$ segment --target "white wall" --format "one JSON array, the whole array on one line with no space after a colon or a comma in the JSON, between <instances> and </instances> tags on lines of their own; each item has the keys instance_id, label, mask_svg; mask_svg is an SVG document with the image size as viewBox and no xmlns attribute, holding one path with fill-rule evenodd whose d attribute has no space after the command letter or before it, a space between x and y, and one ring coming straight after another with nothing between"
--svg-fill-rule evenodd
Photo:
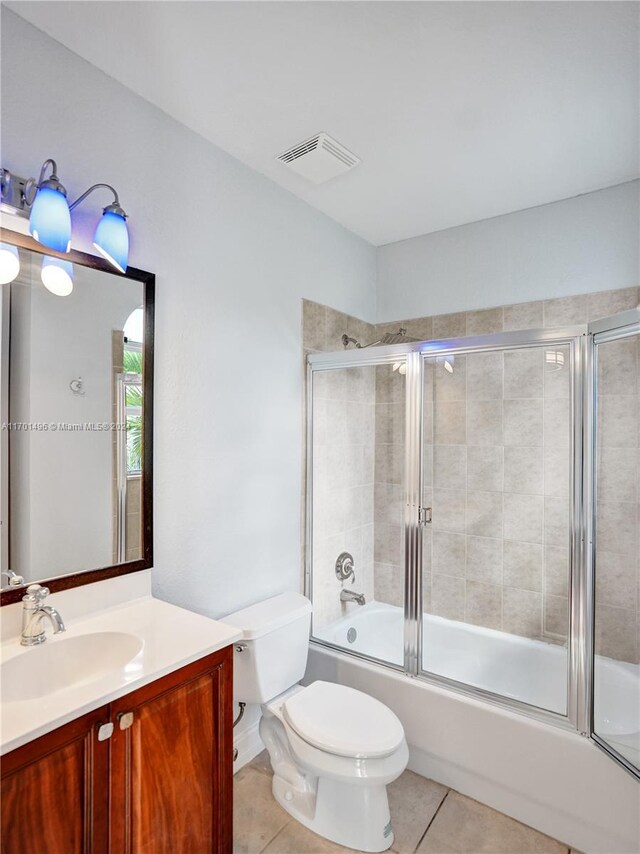
<instances>
[{"instance_id":1,"label":"white wall","mask_svg":"<svg viewBox=\"0 0 640 854\"><path fill-rule=\"evenodd\" d=\"M5 9L2 13L2 165L21 175L31 175L46 157L57 157L60 177L72 198L97 180L115 184L130 218L132 245L130 263L157 273L155 451L155 594L215 617L300 583L301 422L301 297L305 297L372 321L375 315L375 249L321 214L217 149ZM95 219L109 197L97 196L75 216L74 246L89 251ZM207 109L206 88L191 94Z\"/></svg>"},{"instance_id":2,"label":"white wall","mask_svg":"<svg viewBox=\"0 0 640 854\"><path fill-rule=\"evenodd\" d=\"M559 202L430 234L380 247L378 251L378 322L470 310L605 290L638 286L640 279L639 242L640 228L640 180Z\"/></svg>"}]
</instances>

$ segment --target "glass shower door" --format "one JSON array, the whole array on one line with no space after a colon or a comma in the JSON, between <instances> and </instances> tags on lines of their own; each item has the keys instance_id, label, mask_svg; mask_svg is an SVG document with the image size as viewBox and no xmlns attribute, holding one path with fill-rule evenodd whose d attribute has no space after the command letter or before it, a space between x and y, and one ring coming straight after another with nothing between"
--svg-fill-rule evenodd
<instances>
[{"instance_id":1,"label":"glass shower door","mask_svg":"<svg viewBox=\"0 0 640 854\"><path fill-rule=\"evenodd\" d=\"M522 344L514 344L514 336L493 336L485 348L460 340L460 347L425 354L423 404L423 465L424 503L432 508L432 523L423 529L422 632L422 672L429 677L439 677L472 691L479 690L563 716L567 714L569 605L571 550L572 373L574 340L521 334Z\"/></svg>"},{"instance_id":2,"label":"glass shower door","mask_svg":"<svg viewBox=\"0 0 640 854\"><path fill-rule=\"evenodd\" d=\"M593 334L594 421L593 510L594 629L592 733L595 741L630 771L640 778L640 468L639 428L640 424L640 311L635 310L591 324L590 330Z\"/></svg>"},{"instance_id":3,"label":"glass shower door","mask_svg":"<svg viewBox=\"0 0 640 854\"><path fill-rule=\"evenodd\" d=\"M308 572L313 604L312 638L321 642L370 659L401 668L404 662L405 535L405 445L406 357L399 355L392 360L378 360L372 355L369 364L362 364L362 355L356 354L319 354L310 357L309 463L307 473L308 509ZM348 365L349 356L359 359L359 363Z\"/></svg>"}]
</instances>

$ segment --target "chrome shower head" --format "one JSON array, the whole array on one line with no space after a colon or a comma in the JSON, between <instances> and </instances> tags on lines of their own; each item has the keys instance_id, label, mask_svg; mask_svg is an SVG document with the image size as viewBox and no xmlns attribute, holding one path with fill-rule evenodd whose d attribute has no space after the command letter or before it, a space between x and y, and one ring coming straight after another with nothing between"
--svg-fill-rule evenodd
<instances>
[{"instance_id":1,"label":"chrome shower head","mask_svg":"<svg viewBox=\"0 0 640 854\"><path fill-rule=\"evenodd\" d=\"M407 329L401 326L397 333L385 333L380 339L368 344L362 344L356 339L345 334L342 337L342 343L346 350L351 342L359 349L363 349L376 346L395 345L393 344L418 342L423 339L409 337L406 335Z\"/></svg>"}]
</instances>

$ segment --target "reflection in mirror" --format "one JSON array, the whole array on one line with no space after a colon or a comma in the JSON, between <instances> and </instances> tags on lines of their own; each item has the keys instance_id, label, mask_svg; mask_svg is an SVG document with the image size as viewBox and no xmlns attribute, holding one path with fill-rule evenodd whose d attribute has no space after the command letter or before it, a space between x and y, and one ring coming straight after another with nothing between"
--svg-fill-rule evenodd
<instances>
[{"instance_id":1,"label":"reflection in mirror","mask_svg":"<svg viewBox=\"0 0 640 854\"><path fill-rule=\"evenodd\" d=\"M53 275L53 288L43 274L43 256L20 248L20 273L12 283L3 285L1 326L2 390L2 516L0 550L3 572L9 569L23 577L26 583L58 575L109 566L143 558L144 545L142 536L144 283L74 263L70 276L63 270Z\"/></svg>"}]
</instances>

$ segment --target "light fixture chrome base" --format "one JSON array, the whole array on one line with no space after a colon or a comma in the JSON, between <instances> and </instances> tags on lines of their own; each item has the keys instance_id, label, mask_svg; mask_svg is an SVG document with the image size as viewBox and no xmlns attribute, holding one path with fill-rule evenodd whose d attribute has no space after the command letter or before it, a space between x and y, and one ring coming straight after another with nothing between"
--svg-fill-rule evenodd
<instances>
[{"instance_id":1,"label":"light fixture chrome base","mask_svg":"<svg viewBox=\"0 0 640 854\"><path fill-rule=\"evenodd\" d=\"M25 189L29 179L13 174L8 169L0 168L0 180L1 202L0 209L4 212L23 217L28 219L30 212L30 207L27 203Z\"/></svg>"}]
</instances>

